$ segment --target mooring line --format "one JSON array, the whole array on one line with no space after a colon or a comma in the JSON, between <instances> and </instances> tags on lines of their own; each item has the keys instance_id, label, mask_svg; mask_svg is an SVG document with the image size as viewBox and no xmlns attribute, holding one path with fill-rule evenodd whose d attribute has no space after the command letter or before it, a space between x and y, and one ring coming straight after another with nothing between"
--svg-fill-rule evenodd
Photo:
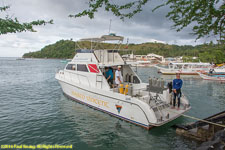
<instances>
[{"instance_id":1,"label":"mooring line","mask_svg":"<svg viewBox=\"0 0 225 150\"><path fill-rule=\"evenodd\" d=\"M185 117L189 118L203 122L214 125L219 126L225 128L225 125L220 124L212 122L198 118L191 116L183 114L180 114L181 115ZM171 112L179 114L178 112L170 111Z\"/></svg>"}]
</instances>

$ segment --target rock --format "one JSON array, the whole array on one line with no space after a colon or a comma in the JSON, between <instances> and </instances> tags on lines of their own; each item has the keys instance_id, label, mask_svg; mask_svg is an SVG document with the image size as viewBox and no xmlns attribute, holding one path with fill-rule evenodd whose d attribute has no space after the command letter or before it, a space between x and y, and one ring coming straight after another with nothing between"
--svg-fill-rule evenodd
<instances>
[{"instance_id":1,"label":"rock","mask_svg":"<svg viewBox=\"0 0 225 150\"><path fill-rule=\"evenodd\" d=\"M197 150L224 150L225 148L225 130L221 130L221 131L216 132L214 136L211 138L212 139L208 141L201 144L200 147L197 148Z\"/></svg>"}]
</instances>

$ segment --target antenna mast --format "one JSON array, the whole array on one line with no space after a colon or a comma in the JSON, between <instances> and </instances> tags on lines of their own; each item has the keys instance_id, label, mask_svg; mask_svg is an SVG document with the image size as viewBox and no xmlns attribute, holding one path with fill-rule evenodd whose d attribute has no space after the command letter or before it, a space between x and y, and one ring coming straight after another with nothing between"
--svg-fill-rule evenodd
<instances>
[{"instance_id":1,"label":"antenna mast","mask_svg":"<svg viewBox=\"0 0 225 150\"><path fill-rule=\"evenodd\" d=\"M107 34L110 34L111 27L111 23L112 19L110 19L109 29L109 33Z\"/></svg>"}]
</instances>

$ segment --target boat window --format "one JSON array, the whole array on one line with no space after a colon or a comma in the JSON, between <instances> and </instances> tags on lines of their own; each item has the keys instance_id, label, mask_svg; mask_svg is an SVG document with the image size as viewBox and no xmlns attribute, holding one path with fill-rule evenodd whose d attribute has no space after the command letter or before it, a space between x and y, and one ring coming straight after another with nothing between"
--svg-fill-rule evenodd
<instances>
[{"instance_id":1,"label":"boat window","mask_svg":"<svg viewBox=\"0 0 225 150\"><path fill-rule=\"evenodd\" d=\"M86 64L77 64L77 70L79 71L88 72L88 70Z\"/></svg>"},{"instance_id":2,"label":"boat window","mask_svg":"<svg viewBox=\"0 0 225 150\"><path fill-rule=\"evenodd\" d=\"M182 65L176 65L175 69L181 69L182 67Z\"/></svg>"},{"instance_id":3,"label":"boat window","mask_svg":"<svg viewBox=\"0 0 225 150\"><path fill-rule=\"evenodd\" d=\"M188 64L185 64L184 67L184 69L187 69L188 68Z\"/></svg>"},{"instance_id":4,"label":"boat window","mask_svg":"<svg viewBox=\"0 0 225 150\"><path fill-rule=\"evenodd\" d=\"M76 65L74 64L68 64L66 67L67 70L76 70Z\"/></svg>"}]
</instances>

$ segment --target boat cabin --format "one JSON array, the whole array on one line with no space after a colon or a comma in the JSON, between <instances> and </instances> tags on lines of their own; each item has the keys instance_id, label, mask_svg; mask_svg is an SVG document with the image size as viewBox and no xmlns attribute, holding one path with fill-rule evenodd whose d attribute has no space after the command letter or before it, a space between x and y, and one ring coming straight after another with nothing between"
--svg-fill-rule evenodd
<instances>
[{"instance_id":1,"label":"boat cabin","mask_svg":"<svg viewBox=\"0 0 225 150\"><path fill-rule=\"evenodd\" d=\"M72 61L67 64L64 70L64 73L67 78L71 78L72 82L73 82L94 88L98 88L108 90L112 89L112 87L115 87L114 91L118 90L118 87L111 85L107 82L105 74L106 70L106 68L108 68L112 69L114 81L114 85L115 83L115 73L117 69L118 66L121 66L121 73L123 78L124 84L138 84L142 82L135 72L131 69L130 65L126 64L123 60L118 51L119 50L90 50L82 49L76 51L77 53L72 60Z\"/></svg>"}]
</instances>

